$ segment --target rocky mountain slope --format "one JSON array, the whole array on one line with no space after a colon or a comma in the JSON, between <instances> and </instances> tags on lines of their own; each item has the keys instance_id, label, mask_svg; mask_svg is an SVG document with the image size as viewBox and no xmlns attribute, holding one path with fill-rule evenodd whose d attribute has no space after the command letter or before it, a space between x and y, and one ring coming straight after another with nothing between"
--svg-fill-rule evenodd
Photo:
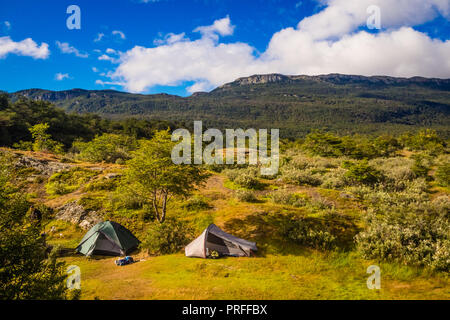
<instances>
[{"instance_id":1,"label":"rocky mountain slope","mask_svg":"<svg viewBox=\"0 0 450 320\"><path fill-rule=\"evenodd\" d=\"M68 111L80 113L97 113L108 117L121 118L129 116L138 116L151 119L184 121L203 120L206 125L221 128L247 127L262 128L280 128L283 137L299 137L314 129L324 129L348 133L378 133L388 131L394 133L426 127L432 127L448 135L450 124L450 79L432 79L417 77L407 79L382 76L366 77L362 76L333 74L316 76L269 74L245 77L219 87L208 93L196 93L189 97L182 97L165 94L142 95L108 90L89 90L75 89L59 92L37 89L24 90L11 94L12 99L17 99L21 96L37 100L47 100Z\"/></svg>"}]
</instances>

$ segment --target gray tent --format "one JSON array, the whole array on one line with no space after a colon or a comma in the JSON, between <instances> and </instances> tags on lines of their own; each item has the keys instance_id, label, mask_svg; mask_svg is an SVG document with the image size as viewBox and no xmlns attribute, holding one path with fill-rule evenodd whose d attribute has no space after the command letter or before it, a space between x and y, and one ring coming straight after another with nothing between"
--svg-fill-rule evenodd
<instances>
[{"instance_id":1,"label":"gray tent","mask_svg":"<svg viewBox=\"0 0 450 320\"><path fill-rule=\"evenodd\" d=\"M195 257L206 258L211 251L217 251L220 255L236 256L241 257L250 255L252 251L257 251L256 243L241 239L227 233L223 231L215 225L211 224L204 230L202 234L188 245L186 246L185 251L186 256L191 257Z\"/></svg>"}]
</instances>

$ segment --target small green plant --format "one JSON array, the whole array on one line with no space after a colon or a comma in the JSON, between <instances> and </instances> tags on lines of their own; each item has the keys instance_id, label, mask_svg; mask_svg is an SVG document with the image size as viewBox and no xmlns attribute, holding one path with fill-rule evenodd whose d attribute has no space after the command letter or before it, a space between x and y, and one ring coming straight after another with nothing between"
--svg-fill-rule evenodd
<instances>
[{"instance_id":1,"label":"small green plant","mask_svg":"<svg viewBox=\"0 0 450 320\"><path fill-rule=\"evenodd\" d=\"M290 192L286 190L279 190L272 192L269 196L270 198L274 203L286 205L291 205L297 207L304 207L307 203L306 197L302 196L302 195Z\"/></svg>"},{"instance_id":2,"label":"small green plant","mask_svg":"<svg viewBox=\"0 0 450 320\"><path fill-rule=\"evenodd\" d=\"M151 254L167 254L176 253L192 240L193 236L193 229L184 221L175 219L171 217L167 217L164 223L152 223L148 231L147 236L141 245L142 248L147 250Z\"/></svg>"},{"instance_id":3,"label":"small green plant","mask_svg":"<svg viewBox=\"0 0 450 320\"><path fill-rule=\"evenodd\" d=\"M423 157L419 155L415 157L415 161L414 164L411 169L416 176L425 178L428 180L432 179L431 178L428 174L431 168L424 163L425 161Z\"/></svg>"},{"instance_id":4,"label":"small green plant","mask_svg":"<svg viewBox=\"0 0 450 320\"><path fill-rule=\"evenodd\" d=\"M289 219L283 220L280 226L279 232L283 238L289 241L292 241L298 244L308 246L316 249L327 250L333 249L336 245L336 237L332 235L329 231L321 229L320 225L314 223L309 220L303 218L297 217L292 217Z\"/></svg>"},{"instance_id":5,"label":"small green plant","mask_svg":"<svg viewBox=\"0 0 450 320\"><path fill-rule=\"evenodd\" d=\"M439 166L438 165L435 175L436 179L440 186L449 187L450 185L450 163L445 163Z\"/></svg>"},{"instance_id":6,"label":"small green plant","mask_svg":"<svg viewBox=\"0 0 450 320\"><path fill-rule=\"evenodd\" d=\"M258 200L258 199L253 191L245 190L238 190L237 189L236 194L237 199L243 202L257 202Z\"/></svg>"},{"instance_id":7,"label":"small green plant","mask_svg":"<svg viewBox=\"0 0 450 320\"><path fill-rule=\"evenodd\" d=\"M48 181L46 185L46 190L49 195L55 196L67 194L73 192L81 187L85 183L86 183L93 177L98 174L90 170L85 169L77 167L69 170L62 171L51 176Z\"/></svg>"},{"instance_id":8,"label":"small green plant","mask_svg":"<svg viewBox=\"0 0 450 320\"><path fill-rule=\"evenodd\" d=\"M196 211L207 210L211 208L207 201L204 197L200 197L196 196L189 199L183 204L183 208L184 208L189 211Z\"/></svg>"},{"instance_id":9,"label":"small green plant","mask_svg":"<svg viewBox=\"0 0 450 320\"><path fill-rule=\"evenodd\" d=\"M26 151L32 151L33 149L33 143L30 141L22 141L22 140L17 143L14 143L12 148Z\"/></svg>"}]
</instances>

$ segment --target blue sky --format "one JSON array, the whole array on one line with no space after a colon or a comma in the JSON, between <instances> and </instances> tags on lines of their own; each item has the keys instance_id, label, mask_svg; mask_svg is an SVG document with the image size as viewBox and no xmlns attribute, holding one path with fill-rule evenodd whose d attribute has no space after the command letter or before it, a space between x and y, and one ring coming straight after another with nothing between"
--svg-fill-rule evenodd
<instances>
[{"instance_id":1,"label":"blue sky","mask_svg":"<svg viewBox=\"0 0 450 320\"><path fill-rule=\"evenodd\" d=\"M425 76L450 77L450 32L448 0L411 0L413 7L399 7L395 1L374 0L367 3L377 3L381 9L381 29L370 30L365 23L369 15L357 0L288 1L274 0L163 0L156 1L127 0L17 0L0 2L0 89L10 92L30 88L61 90L74 88L95 89L110 89L146 93L163 92L184 95L197 91L206 91L238 77L259 73L315 74L333 72L366 74L387 74L397 76ZM81 30L70 30L66 27L67 7L74 4L81 8ZM370 58L375 49L380 53Z\"/></svg>"}]
</instances>

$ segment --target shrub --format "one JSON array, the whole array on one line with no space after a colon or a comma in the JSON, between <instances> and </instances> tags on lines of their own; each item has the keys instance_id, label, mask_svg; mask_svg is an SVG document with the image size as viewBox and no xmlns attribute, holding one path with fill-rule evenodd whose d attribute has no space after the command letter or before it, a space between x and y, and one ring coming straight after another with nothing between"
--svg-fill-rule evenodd
<instances>
[{"instance_id":1,"label":"shrub","mask_svg":"<svg viewBox=\"0 0 450 320\"><path fill-rule=\"evenodd\" d=\"M142 248L147 250L151 254L168 254L175 253L179 251L193 239L193 229L184 221L175 219L171 217L167 217L164 223L153 223L149 228L147 236L141 245Z\"/></svg>"},{"instance_id":2,"label":"shrub","mask_svg":"<svg viewBox=\"0 0 450 320\"><path fill-rule=\"evenodd\" d=\"M237 190L236 192L236 196L238 199L239 200L245 202L257 202L258 200L254 192L253 191L241 190Z\"/></svg>"},{"instance_id":3,"label":"shrub","mask_svg":"<svg viewBox=\"0 0 450 320\"><path fill-rule=\"evenodd\" d=\"M439 137L435 131L430 129L425 129L427 130L422 130L417 133L413 135L409 133L402 135L400 139L404 146L410 150L423 151L427 151L432 154L436 154L441 153L444 149L446 145L444 140Z\"/></svg>"},{"instance_id":4,"label":"shrub","mask_svg":"<svg viewBox=\"0 0 450 320\"><path fill-rule=\"evenodd\" d=\"M383 174L368 164L367 160L362 161L356 162L345 161L343 165L344 169L345 168L349 170L345 173L345 177L350 181L356 184L361 184L372 185L382 180L383 178Z\"/></svg>"},{"instance_id":5,"label":"shrub","mask_svg":"<svg viewBox=\"0 0 450 320\"><path fill-rule=\"evenodd\" d=\"M312 169L300 170L294 168L290 166L289 166L282 168L281 178L284 182L299 185L304 185L319 186L322 182L319 175L315 173Z\"/></svg>"},{"instance_id":6,"label":"shrub","mask_svg":"<svg viewBox=\"0 0 450 320\"><path fill-rule=\"evenodd\" d=\"M18 142L13 144L13 148L26 151L32 151L33 149L33 143L30 141L22 141L22 140Z\"/></svg>"},{"instance_id":7,"label":"shrub","mask_svg":"<svg viewBox=\"0 0 450 320\"><path fill-rule=\"evenodd\" d=\"M437 169L435 175L437 181L440 186L449 187L450 185L450 163L445 163L437 167Z\"/></svg>"},{"instance_id":8,"label":"shrub","mask_svg":"<svg viewBox=\"0 0 450 320\"><path fill-rule=\"evenodd\" d=\"M224 172L229 180L242 187L248 189L257 189L261 188L261 184L258 179L258 169L256 168L250 167L245 169L228 169L224 171Z\"/></svg>"},{"instance_id":9,"label":"shrub","mask_svg":"<svg viewBox=\"0 0 450 320\"><path fill-rule=\"evenodd\" d=\"M260 184L259 180L250 174L246 173L240 175L233 181L237 184L242 187L249 189L256 189L260 188L261 184Z\"/></svg>"},{"instance_id":10,"label":"shrub","mask_svg":"<svg viewBox=\"0 0 450 320\"><path fill-rule=\"evenodd\" d=\"M322 177L323 181L321 185L323 188L334 189L340 189L347 185L348 184L348 180L345 175L346 171L346 170L342 168L338 168L328 172Z\"/></svg>"},{"instance_id":11,"label":"shrub","mask_svg":"<svg viewBox=\"0 0 450 320\"><path fill-rule=\"evenodd\" d=\"M289 192L285 190L279 190L271 193L270 196L271 200L275 203L279 204L290 205L297 207L302 207L306 205L307 203L306 198L301 196L301 195Z\"/></svg>"},{"instance_id":12,"label":"shrub","mask_svg":"<svg viewBox=\"0 0 450 320\"><path fill-rule=\"evenodd\" d=\"M110 201L113 208L117 210L120 209L125 209L134 210L141 209L147 201L138 195L132 190L125 185L119 185L118 187L111 195Z\"/></svg>"},{"instance_id":13,"label":"shrub","mask_svg":"<svg viewBox=\"0 0 450 320\"><path fill-rule=\"evenodd\" d=\"M197 196L189 199L183 204L183 208L187 209L189 211L198 211L210 209L211 207L208 203L206 199L203 197L197 197Z\"/></svg>"},{"instance_id":14,"label":"shrub","mask_svg":"<svg viewBox=\"0 0 450 320\"><path fill-rule=\"evenodd\" d=\"M101 178L93 181L87 184L83 189L85 192L100 191L111 191L115 190L118 186L119 182L117 179L109 179L105 177Z\"/></svg>"},{"instance_id":15,"label":"shrub","mask_svg":"<svg viewBox=\"0 0 450 320\"><path fill-rule=\"evenodd\" d=\"M124 164L124 161L131 158L130 152L134 150L139 146L135 138L129 136L113 134L104 134L100 136L96 136L91 142L74 141L72 149L78 153L77 158L85 161L94 162L101 162L103 161L111 163Z\"/></svg>"},{"instance_id":16,"label":"shrub","mask_svg":"<svg viewBox=\"0 0 450 320\"><path fill-rule=\"evenodd\" d=\"M314 196L316 197L312 197L308 202L308 206L312 208L312 209L321 210L332 209L335 207L334 203L325 198L324 198L320 196Z\"/></svg>"},{"instance_id":17,"label":"shrub","mask_svg":"<svg viewBox=\"0 0 450 320\"><path fill-rule=\"evenodd\" d=\"M46 185L46 190L49 195L62 195L70 193L80 188L82 184L86 183L94 176L98 173L82 168L76 167L69 170L62 171L51 176L48 181Z\"/></svg>"},{"instance_id":18,"label":"shrub","mask_svg":"<svg viewBox=\"0 0 450 320\"><path fill-rule=\"evenodd\" d=\"M326 230L322 230L319 225L315 224L308 220L304 218L296 217L291 217L287 220L283 220L281 224L279 232L283 238L289 241L292 241L298 244L308 246L317 249L325 250L334 248L336 245L336 237Z\"/></svg>"},{"instance_id":19,"label":"shrub","mask_svg":"<svg viewBox=\"0 0 450 320\"><path fill-rule=\"evenodd\" d=\"M397 157L399 158L391 158L385 159L381 158L375 159L369 162L370 165L381 171L384 177L382 183L385 190L394 191L401 191L406 189L409 182L417 178L416 174L413 172L412 167L415 162L411 159Z\"/></svg>"},{"instance_id":20,"label":"shrub","mask_svg":"<svg viewBox=\"0 0 450 320\"><path fill-rule=\"evenodd\" d=\"M372 259L391 260L409 264L428 266L435 270L450 271L450 241L448 231L450 228L449 218L447 213L440 213L435 210L432 205L423 203L418 206L410 206L409 208L391 207L387 210L370 210L366 217L367 229L359 234L355 238L358 249L364 258Z\"/></svg>"},{"instance_id":21,"label":"shrub","mask_svg":"<svg viewBox=\"0 0 450 320\"><path fill-rule=\"evenodd\" d=\"M306 150L315 155L318 155L326 157L332 157L347 156L356 159L372 158L391 155L401 148L401 144L394 137L388 136L381 136L375 139L369 139L365 137L357 136L348 136L340 137L336 136L331 133L313 132L307 136L302 147Z\"/></svg>"},{"instance_id":22,"label":"shrub","mask_svg":"<svg viewBox=\"0 0 450 320\"><path fill-rule=\"evenodd\" d=\"M423 157L421 156L416 156L415 159L415 161L411 169L412 169L412 172L418 177L422 177L427 179L428 181L431 177L428 174L430 170L430 167L423 162L425 162Z\"/></svg>"}]
</instances>

